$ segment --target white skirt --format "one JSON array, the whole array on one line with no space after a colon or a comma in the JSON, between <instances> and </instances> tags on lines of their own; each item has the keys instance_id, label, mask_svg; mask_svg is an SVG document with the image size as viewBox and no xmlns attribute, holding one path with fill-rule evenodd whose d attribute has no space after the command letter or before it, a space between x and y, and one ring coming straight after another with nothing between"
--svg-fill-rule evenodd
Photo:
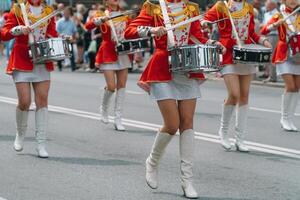
<instances>
[{"instance_id":1,"label":"white skirt","mask_svg":"<svg viewBox=\"0 0 300 200\"><path fill-rule=\"evenodd\" d=\"M248 75L255 74L256 72L256 65L252 65L240 63L235 63L237 64L230 64L226 65L221 69L221 73L222 75L231 74L244 75Z\"/></svg>"},{"instance_id":2,"label":"white skirt","mask_svg":"<svg viewBox=\"0 0 300 200\"><path fill-rule=\"evenodd\" d=\"M201 96L200 85L198 80L193 79L189 79L186 75L180 74L173 74L173 80L172 80L168 82L155 83L151 83L150 88L150 93L151 97L157 101L162 100L170 99L179 100L184 100L200 98Z\"/></svg>"},{"instance_id":3,"label":"white skirt","mask_svg":"<svg viewBox=\"0 0 300 200\"><path fill-rule=\"evenodd\" d=\"M12 75L15 83L28 82L33 83L38 82L49 81L50 79L50 73L51 72L47 71L46 66L42 64L43 65L35 65L33 69L33 71L29 72L18 71L14 71Z\"/></svg>"},{"instance_id":4,"label":"white skirt","mask_svg":"<svg viewBox=\"0 0 300 200\"><path fill-rule=\"evenodd\" d=\"M276 64L277 75L279 76L280 75L287 74L300 75L300 63L297 63L293 62L292 58L289 58L288 60L282 63L280 63Z\"/></svg>"},{"instance_id":5,"label":"white skirt","mask_svg":"<svg viewBox=\"0 0 300 200\"><path fill-rule=\"evenodd\" d=\"M116 71L125 69L130 68L131 64L130 60L128 56L129 55L119 55L118 57L118 61L115 63L102 64L100 65L100 69L101 71L110 70L116 70Z\"/></svg>"}]
</instances>

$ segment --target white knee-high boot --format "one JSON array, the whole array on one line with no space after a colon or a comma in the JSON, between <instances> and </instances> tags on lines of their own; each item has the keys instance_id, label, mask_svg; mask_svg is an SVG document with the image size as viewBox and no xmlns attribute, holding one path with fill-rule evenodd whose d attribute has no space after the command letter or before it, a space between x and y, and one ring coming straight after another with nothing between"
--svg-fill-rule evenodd
<instances>
[{"instance_id":1,"label":"white knee-high boot","mask_svg":"<svg viewBox=\"0 0 300 200\"><path fill-rule=\"evenodd\" d=\"M161 158L165 151L166 146L167 146L173 137L173 136L167 133L162 132L158 132L157 134L153 145L149 156L147 159L145 164L146 168L146 181L149 187L153 189L156 189L158 186L158 165Z\"/></svg>"},{"instance_id":2,"label":"white knee-high boot","mask_svg":"<svg viewBox=\"0 0 300 200\"><path fill-rule=\"evenodd\" d=\"M243 152L249 152L249 148L245 145L244 141L246 132L248 113L248 105L243 105L245 106L238 106L237 108L236 117L235 136L236 141L235 145L238 151Z\"/></svg>"},{"instance_id":3,"label":"white knee-high boot","mask_svg":"<svg viewBox=\"0 0 300 200\"><path fill-rule=\"evenodd\" d=\"M282 95L281 116L281 120L280 121L282 128L286 131L292 131L292 128L290 122L290 111L293 95L293 93L289 92L287 92Z\"/></svg>"},{"instance_id":4,"label":"white knee-high boot","mask_svg":"<svg viewBox=\"0 0 300 200\"><path fill-rule=\"evenodd\" d=\"M222 145L224 149L229 150L231 149L231 144L229 140L228 133L230 122L231 118L236 106L234 105L223 105L222 115L221 119L221 123L219 131L219 133L221 144Z\"/></svg>"},{"instance_id":5,"label":"white knee-high boot","mask_svg":"<svg viewBox=\"0 0 300 200\"><path fill-rule=\"evenodd\" d=\"M289 111L289 116L290 120L289 123L290 121L290 126L292 130L293 131L297 132L298 130L298 128L294 125L293 121L294 115L295 117L295 113L297 106L298 102L299 94L298 92L294 92L296 93L292 93L291 103Z\"/></svg>"},{"instance_id":6,"label":"white knee-high boot","mask_svg":"<svg viewBox=\"0 0 300 200\"><path fill-rule=\"evenodd\" d=\"M193 172L194 142L194 130L190 129L182 132L180 136L180 155L181 161L180 165L181 171L181 182L183 191L186 198L195 199L193 198L198 198L198 194L195 189L193 185Z\"/></svg>"},{"instance_id":7,"label":"white knee-high boot","mask_svg":"<svg viewBox=\"0 0 300 200\"><path fill-rule=\"evenodd\" d=\"M23 143L25 138L26 130L27 130L28 116L29 112L27 111L22 111L18 108L16 108L16 127L17 131L16 136L14 143L14 149L17 151L22 151L23 149Z\"/></svg>"},{"instance_id":8,"label":"white knee-high boot","mask_svg":"<svg viewBox=\"0 0 300 200\"><path fill-rule=\"evenodd\" d=\"M122 123L122 119L123 107L125 96L125 88L120 88L122 89L117 90L115 101L115 117L114 121L115 129L118 131L124 131L126 130Z\"/></svg>"},{"instance_id":9,"label":"white knee-high boot","mask_svg":"<svg viewBox=\"0 0 300 200\"><path fill-rule=\"evenodd\" d=\"M46 150L46 135L48 119L48 109L45 107L36 111L35 116L36 130L35 135L36 133L36 140L38 144L36 149L39 157L44 158L48 158L48 153Z\"/></svg>"},{"instance_id":10,"label":"white knee-high boot","mask_svg":"<svg viewBox=\"0 0 300 200\"><path fill-rule=\"evenodd\" d=\"M106 89L104 89L102 100L102 103L100 108L101 118L101 122L106 123L104 124L108 124L109 122L108 118L108 114L110 102L111 97L113 96L114 92L112 92Z\"/></svg>"}]
</instances>

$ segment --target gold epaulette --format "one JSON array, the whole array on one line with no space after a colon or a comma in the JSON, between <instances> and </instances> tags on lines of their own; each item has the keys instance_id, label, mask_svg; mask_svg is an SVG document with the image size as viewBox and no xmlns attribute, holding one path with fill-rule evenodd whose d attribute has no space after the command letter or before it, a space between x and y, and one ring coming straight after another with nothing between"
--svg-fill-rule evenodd
<instances>
[{"instance_id":1,"label":"gold epaulette","mask_svg":"<svg viewBox=\"0 0 300 200\"><path fill-rule=\"evenodd\" d=\"M200 14L200 12L199 5L197 3L189 2L188 1L187 5L190 12L194 14L192 15L196 15L195 16Z\"/></svg>"},{"instance_id":2,"label":"gold epaulette","mask_svg":"<svg viewBox=\"0 0 300 200\"><path fill-rule=\"evenodd\" d=\"M254 9L253 5L246 2L245 3L245 7L248 7L249 11L249 13L253 15L254 13Z\"/></svg>"},{"instance_id":3,"label":"gold epaulette","mask_svg":"<svg viewBox=\"0 0 300 200\"><path fill-rule=\"evenodd\" d=\"M12 10L16 17L19 18L23 18L21 9L19 5L20 4L15 3L13 6ZM53 8L50 6L46 5L44 11L46 15L48 15L52 13L53 12Z\"/></svg>"},{"instance_id":4,"label":"gold epaulette","mask_svg":"<svg viewBox=\"0 0 300 200\"><path fill-rule=\"evenodd\" d=\"M22 16L22 14L21 9L19 5L20 4L15 3L12 8L12 11L17 18L23 17Z\"/></svg>"},{"instance_id":5,"label":"gold epaulette","mask_svg":"<svg viewBox=\"0 0 300 200\"><path fill-rule=\"evenodd\" d=\"M102 11L98 10L95 14L94 17L101 17L105 16L105 13Z\"/></svg>"},{"instance_id":6,"label":"gold epaulette","mask_svg":"<svg viewBox=\"0 0 300 200\"><path fill-rule=\"evenodd\" d=\"M282 19L283 17L283 15L282 14L278 12L279 13L277 13L272 17L275 19Z\"/></svg>"},{"instance_id":7,"label":"gold epaulette","mask_svg":"<svg viewBox=\"0 0 300 200\"><path fill-rule=\"evenodd\" d=\"M159 4L155 3L153 2L155 1L148 0L144 3L143 8L144 9L145 9L148 15L153 16L161 15L161 9Z\"/></svg>"},{"instance_id":8,"label":"gold epaulette","mask_svg":"<svg viewBox=\"0 0 300 200\"><path fill-rule=\"evenodd\" d=\"M215 7L218 13L221 14L227 14L227 11L226 6L223 1L218 1L215 5Z\"/></svg>"}]
</instances>

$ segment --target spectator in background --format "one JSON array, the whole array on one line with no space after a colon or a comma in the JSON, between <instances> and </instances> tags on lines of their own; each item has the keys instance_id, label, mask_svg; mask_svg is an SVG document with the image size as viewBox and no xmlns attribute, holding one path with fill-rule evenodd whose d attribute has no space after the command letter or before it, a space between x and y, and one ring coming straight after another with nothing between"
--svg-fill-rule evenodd
<instances>
[{"instance_id":1,"label":"spectator in background","mask_svg":"<svg viewBox=\"0 0 300 200\"><path fill-rule=\"evenodd\" d=\"M77 63L79 64L83 64L84 60L85 41L85 34L87 31L85 27L84 26L84 22L85 24L84 18L86 15L87 10L85 6L82 4L77 4L76 6L76 10L77 12L74 18L77 26L77 32L78 35L76 43L77 45Z\"/></svg>"},{"instance_id":2,"label":"spectator in background","mask_svg":"<svg viewBox=\"0 0 300 200\"><path fill-rule=\"evenodd\" d=\"M277 6L278 4L278 0L267 0L265 4L265 12L263 16L263 20L261 28L268 23L268 22L272 17L274 15L278 12ZM272 63L266 65L266 68L264 74L259 78L266 78L265 82L266 81L276 82L277 81L276 68ZM273 45L273 50L274 52L275 45L278 41L278 34L277 30L273 30L267 35L269 40Z\"/></svg>"},{"instance_id":3,"label":"spectator in background","mask_svg":"<svg viewBox=\"0 0 300 200\"><path fill-rule=\"evenodd\" d=\"M4 15L4 14L0 9L0 31L5 22ZM0 57L4 56L4 43L0 41Z\"/></svg>"},{"instance_id":4,"label":"spectator in background","mask_svg":"<svg viewBox=\"0 0 300 200\"><path fill-rule=\"evenodd\" d=\"M262 11L263 1L261 0L253 0L252 4L255 9L257 9L258 13L257 16L257 20L258 18L259 22L262 22L263 20L263 9Z\"/></svg>"},{"instance_id":5,"label":"spectator in background","mask_svg":"<svg viewBox=\"0 0 300 200\"><path fill-rule=\"evenodd\" d=\"M73 14L72 8L70 7L66 7L64 10L63 17L57 21L56 29L60 36L67 37L71 37L71 41L73 44L76 40L77 34L77 28L75 23L72 18ZM71 70L74 71L76 70L75 57L74 53L74 49L73 45L71 45L72 47L71 54L72 52L71 61ZM58 61L58 66L60 71L62 71L62 61Z\"/></svg>"}]
</instances>

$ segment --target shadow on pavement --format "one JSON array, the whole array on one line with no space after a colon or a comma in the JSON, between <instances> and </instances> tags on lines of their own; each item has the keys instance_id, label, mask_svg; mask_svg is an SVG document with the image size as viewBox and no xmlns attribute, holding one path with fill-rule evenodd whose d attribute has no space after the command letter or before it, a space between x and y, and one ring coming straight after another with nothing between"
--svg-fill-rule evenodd
<instances>
[{"instance_id":1,"label":"shadow on pavement","mask_svg":"<svg viewBox=\"0 0 300 200\"><path fill-rule=\"evenodd\" d=\"M238 198L230 198L216 197L202 197L204 196L200 197L199 199L204 200L250 200L252 199Z\"/></svg>"},{"instance_id":2,"label":"shadow on pavement","mask_svg":"<svg viewBox=\"0 0 300 200\"><path fill-rule=\"evenodd\" d=\"M57 162L61 162L61 163L78 165L95 166L121 166L136 165L140 165L140 163L131 161L115 159L103 159L103 160L91 158L77 157L50 157L44 160L46 160L52 162L52 161ZM32 157L37 158L36 154L17 154L19 155L28 156Z\"/></svg>"},{"instance_id":3,"label":"shadow on pavement","mask_svg":"<svg viewBox=\"0 0 300 200\"><path fill-rule=\"evenodd\" d=\"M298 158L294 158L286 156L281 155L277 155L270 153L259 152L257 151L252 150L248 153L241 153L244 155L255 156L264 158L268 160L280 162L284 163L285 161L283 160L296 161L300 161L300 159ZM233 152L234 153L240 154L240 152L235 152L237 151Z\"/></svg>"},{"instance_id":4,"label":"shadow on pavement","mask_svg":"<svg viewBox=\"0 0 300 200\"><path fill-rule=\"evenodd\" d=\"M14 141L15 139L15 135L0 135L0 141ZM26 136L25 141L35 141L35 137L27 137Z\"/></svg>"}]
</instances>

